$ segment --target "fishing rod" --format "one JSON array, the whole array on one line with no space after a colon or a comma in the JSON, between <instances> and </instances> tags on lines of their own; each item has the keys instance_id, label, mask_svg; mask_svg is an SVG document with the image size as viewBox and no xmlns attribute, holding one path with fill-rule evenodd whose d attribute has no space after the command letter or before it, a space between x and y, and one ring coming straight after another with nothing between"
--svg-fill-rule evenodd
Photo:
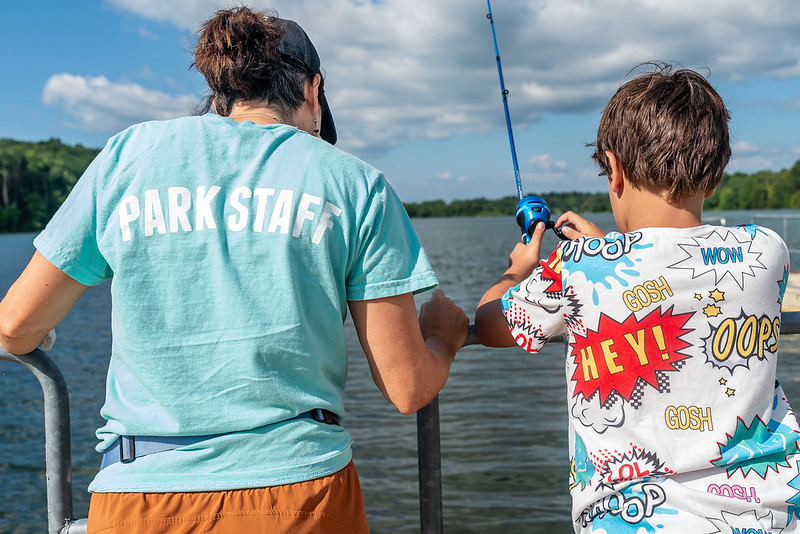
<instances>
[{"instance_id":1,"label":"fishing rod","mask_svg":"<svg viewBox=\"0 0 800 534\"><path fill-rule=\"evenodd\" d=\"M520 176L508 105L508 91L505 87L500 56L493 19L490 0L487 0L488 12L486 16L490 23L496 57L496 61L508 135L512 158L518 196L519 200L515 210L515 218L522 231L522 241L528 243L538 221L544 222L546 228L552 228L560 239L569 239L555 227L555 223L550 220L550 211L546 202L540 197L534 195L524 196Z\"/></svg>"}]
</instances>

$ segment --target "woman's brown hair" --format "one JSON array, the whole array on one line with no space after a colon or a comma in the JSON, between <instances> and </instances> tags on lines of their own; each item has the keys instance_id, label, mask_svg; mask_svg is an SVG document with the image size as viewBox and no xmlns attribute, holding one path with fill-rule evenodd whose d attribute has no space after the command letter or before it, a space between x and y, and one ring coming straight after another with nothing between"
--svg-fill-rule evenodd
<instances>
[{"instance_id":1,"label":"woman's brown hair","mask_svg":"<svg viewBox=\"0 0 800 534\"><path fill-rule=\"evenodd\" d=\"M314 72L302 62L279 53L278 48L286 30L286 22L269 13L253 11L245 7L232 9L217 11L214 16L201 26L194 54L193 67L204 76L211 91L199 110L203 114L213 107L217 114L228 117L235 102L243 100L265 101L283 118L289 118L304 101L304 83L320 72Z\"/></svg>"},{"instance_id":2,"label":"woman's brown hair","mask_svg":"<svg viewBox=\"0 0 800 534\"><path fill-rule=\"evenodd\" d=\"M602 170L601 175L610 175L611 170L605 152L611 151L620 163L627 178L634 187L665 195L667 200L674 201L702 192L710 191L718 185L731 155L728 127L729 114L721 97L703 76L689 69L672 70L671 65L649 63L655 70L636 77L622 85L606 106L599 125L593 158Z\"/></svg>"}]
</instances>

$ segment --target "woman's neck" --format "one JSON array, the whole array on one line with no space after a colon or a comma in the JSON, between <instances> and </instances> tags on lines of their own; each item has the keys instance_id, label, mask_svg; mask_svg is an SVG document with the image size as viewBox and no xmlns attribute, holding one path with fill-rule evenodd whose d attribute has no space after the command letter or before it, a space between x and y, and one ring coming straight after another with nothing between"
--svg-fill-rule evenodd
<instances>
[{"instance_id":1,"label":"woman's neck","mask_svg":"<svg viewBox=\"0 0 800 534\"><path fill-rule=\"evenodd\" d=\"M263 104L243 102L238 102L234 104L228 117L241 122L248 120L258 124L282 124L286 122L278 112Z\"/></svg>"}]
</instances>

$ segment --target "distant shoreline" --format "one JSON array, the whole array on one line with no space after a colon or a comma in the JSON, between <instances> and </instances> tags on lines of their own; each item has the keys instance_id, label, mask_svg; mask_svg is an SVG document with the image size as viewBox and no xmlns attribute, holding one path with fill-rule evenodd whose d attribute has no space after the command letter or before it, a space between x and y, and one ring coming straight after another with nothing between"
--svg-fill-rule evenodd
<instances>
[{"instance_id":1,"label":"distant shoreline","mask_svg":"<svg viewBox=\"0 0 800 534\"><path fill-rule=\"evenodd\" d=\"M47 141L26 142L0 138L0 233L11 233L41 230L53 215L99 150L86 148L81 145L69 146L54 138ZM705 202L705 210L755 210L800 209L800 159L792 168L775 172L763 171L750 174L739 173L725 174L714 195ZM447 202L440 200L417 202L404 202L405 209L412 218L513 215L518 199L515 195L490 200L483 197ZM547 202L552 215L573 211L580 213L601 213L611 211L608 193L562 192L536 193Z\"/></svg>"}]
</instances>

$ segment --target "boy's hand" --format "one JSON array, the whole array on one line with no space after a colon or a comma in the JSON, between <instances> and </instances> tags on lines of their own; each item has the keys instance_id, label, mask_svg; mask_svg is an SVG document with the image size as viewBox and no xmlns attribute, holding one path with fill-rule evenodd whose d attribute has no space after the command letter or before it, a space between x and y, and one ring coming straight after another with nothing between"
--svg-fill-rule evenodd
<instances>
[{"instance_id":1,"label":"boy's hand","mask_svg":"<svg viewBox=\"0 0 800 534\"><path fill-rule=\"evenodd\" d=\"M580 237L602 237L607 234L596 225L575 213L570 210L560 216L555 223L555 227L559 229L568 239L576 239Z\"/></svg>"},{"instance_id":2,"label":"boy's hand","mask_svg":"<svg viewBox=\"0 0 800 534\"><path fill-rule=\"evenodd\" d=\"M505 273L522 275L524 280L538 265L540 258L541 244L546 228L544 223L537 222L527 244L521 242L516 245L509 257L509 268Z\"/></svg>"}]
</instances>

